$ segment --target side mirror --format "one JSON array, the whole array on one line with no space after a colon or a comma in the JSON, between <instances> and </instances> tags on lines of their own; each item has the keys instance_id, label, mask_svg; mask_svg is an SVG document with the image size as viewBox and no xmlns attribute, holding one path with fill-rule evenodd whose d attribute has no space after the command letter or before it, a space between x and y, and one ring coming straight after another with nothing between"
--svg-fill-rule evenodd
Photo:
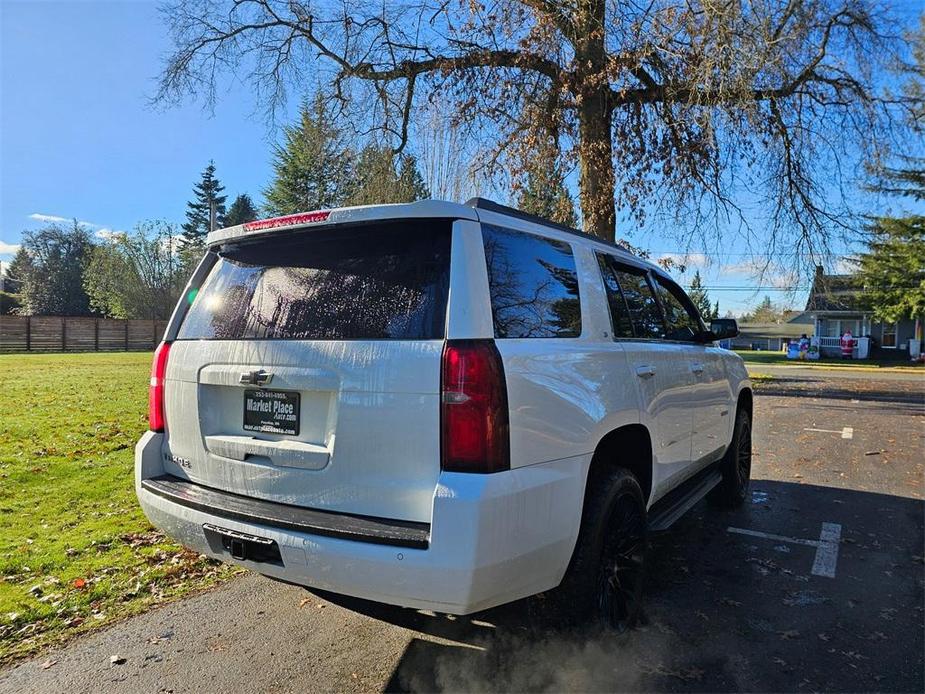
<instances>
[{"instance_id":1,"label":"side mirror","mask_svg":"<svg viewBox=\"0 0 925 694\"><path fill-rule=\"evenodd\" d=\"M739 331L736 320L731 318L719 318L711 320L710 328L711 340L722 340L734 338L739 335Z\"/></svg>"}]
</instances>

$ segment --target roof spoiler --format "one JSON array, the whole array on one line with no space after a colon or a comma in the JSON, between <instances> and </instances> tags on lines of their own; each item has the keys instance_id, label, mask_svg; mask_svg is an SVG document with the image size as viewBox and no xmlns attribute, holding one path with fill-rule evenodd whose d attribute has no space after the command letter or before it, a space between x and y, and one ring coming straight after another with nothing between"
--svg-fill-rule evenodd
<instances>
[{"instance_id":1,"label":"roof spoiler","mask_svg":"<svg viewBox=\"0 0 925 694\"><path fill-rule=\"evenodd\" d=\"M537 224L550 227L590 240L608 245L629 255L636 257L632 252L622 245L603 239L570 226L558 223L543 217L525 212L510 206L503 205L487 198L473 197L466 201L464 205L476 209L484 210L513 217Z\"/></svg>"}]
</instances>

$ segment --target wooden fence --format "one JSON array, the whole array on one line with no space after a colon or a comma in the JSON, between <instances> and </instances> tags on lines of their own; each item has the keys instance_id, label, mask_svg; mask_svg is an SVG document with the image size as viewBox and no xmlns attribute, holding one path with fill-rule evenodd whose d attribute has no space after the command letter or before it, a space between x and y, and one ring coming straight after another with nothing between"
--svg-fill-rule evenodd
<instances>
[{"instance_id":1,"label":"wooden fence","mask_svg":"<svg viewBox=\"0 0 925 694\"><path fill-rule=\"evenodd\" d=\"M125 351L154 349L165 332L167 321L159 320L123 320L87 317L29 316L0 315L0 352L17 352L38 351L49 352L72 351Z\"/></svg>"}]
</instances>

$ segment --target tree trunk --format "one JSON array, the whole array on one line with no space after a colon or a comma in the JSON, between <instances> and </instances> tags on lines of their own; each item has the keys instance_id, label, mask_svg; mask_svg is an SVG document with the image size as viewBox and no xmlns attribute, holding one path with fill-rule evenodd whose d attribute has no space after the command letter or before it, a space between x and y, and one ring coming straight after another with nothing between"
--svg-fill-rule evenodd
<instances>
[{"instance_id":1,"label":"tree trunk","mask_svg":"<svg viewBox=\"0 0 925 694\"><path fill-rule=\"evenodd\" d=\"M616 232L615 197L615 183L611 126L612 112L607 89L598 89L596 94L586 95L578 109L579 131L580 179L580 203L585 231L605 240L614 241Z\"/></svg>"},{"instance_id":2,"label":"tree trunk","mask_svg":"<svg viewBox=\"0 0 925 694\"><path fill-rule=\"evenodd\" d=\"M578 36L574 43L576 55L576 87L580 165L579 196L585 232L612 242L616 234L615 191L612 133L612 105L610 99L610 88L606 73L606 53L604 40L606 21L606 0L589 0L579 4L579 12L576 17Z\"/></svg>"}]
</instances>

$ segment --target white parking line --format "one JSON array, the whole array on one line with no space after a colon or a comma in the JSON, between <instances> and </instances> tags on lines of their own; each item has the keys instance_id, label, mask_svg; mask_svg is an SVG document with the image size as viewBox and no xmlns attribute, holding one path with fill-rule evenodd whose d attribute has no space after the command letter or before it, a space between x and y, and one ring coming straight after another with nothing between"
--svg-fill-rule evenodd
<instances>
[{"instance_id":1,"label":"white parking line","mask_svg":"<svg viewBox=\"0 0 925 694\"><path fill-rule=\"evenodd\" d=\"M839 545L841 536L841 525L833 523L823 523L819 541L812 569L814 575L823 576L834 578L835 576Z\"/></svg>"},{"instance_id":2,"label":"white parking line","mask_svg":"<svg viewBox=\"0 0 925 694\"><path fill-rule=\"evenodd\" d=\"M742 528L728 527L728 532L793 544L816 547L816 552L811 574L835 579L839 545L841 536L841 524L823 522L819 540L814 540L785 536Z\"/></svg>"},{"instance_id":3,"label":"white parking line","mask_svg":"<svg viewBox=\"0 0 925 694\"><path fill-rule=\"evenodd\" d=\"M853 428L844 426L842 430L833 430L814 428L804 428L804 431L818 432L825 433L840 434L842 439L853 439Z\"/></svg>"}]
</instances>

